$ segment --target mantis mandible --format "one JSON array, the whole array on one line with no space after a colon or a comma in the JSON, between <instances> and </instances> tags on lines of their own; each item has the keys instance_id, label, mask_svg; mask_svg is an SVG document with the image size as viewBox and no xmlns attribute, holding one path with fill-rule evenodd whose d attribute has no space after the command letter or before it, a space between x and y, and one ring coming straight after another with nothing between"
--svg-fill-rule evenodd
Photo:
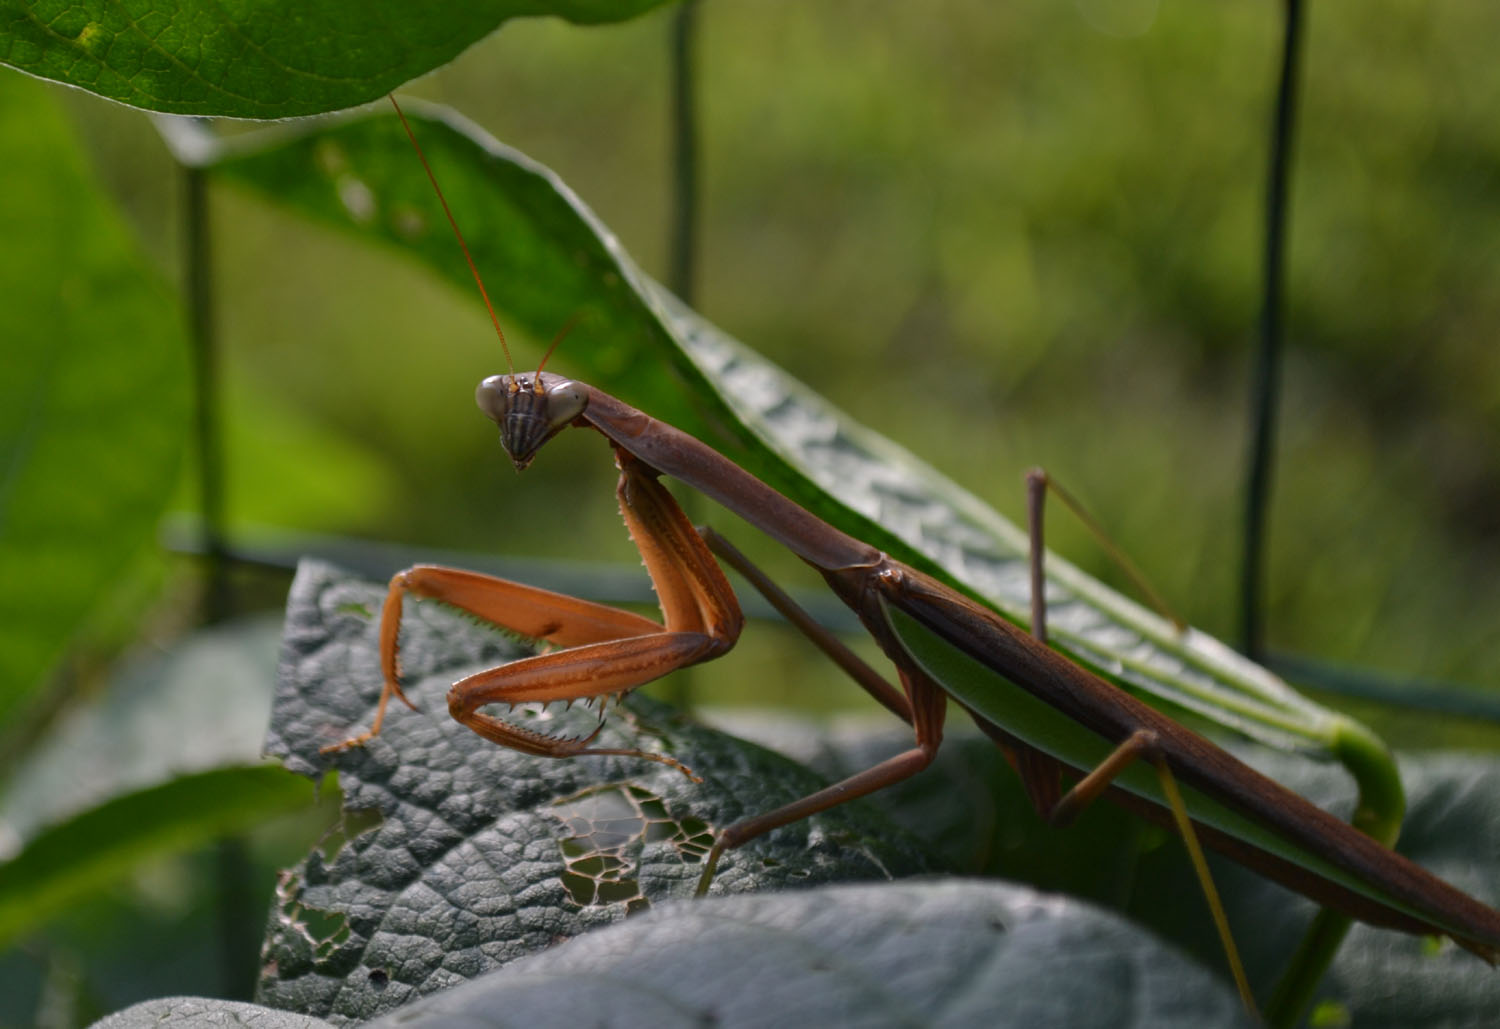
<instances>
[{"instance_id":1,"label":"mantis mandible","mask_svg":"<svg viewBox=\"0 0 1500 1029\"><path fill-rule=\"evenodd\" d=\"M403 602L408 594L434 599L556 647L548 653L477 673L454 684L447 699L452 717L488 740L534 755L628 754L686 769L662 754L590 746L594 737L562 738L539 734L481 710L490 704L587 700L618 696L670 672L720 656L736 643L744 618L718 560L736 568L880 703L913 727L912 747L825 790L722 829L705 863L699 891L707 890L721 855L767 832L903 780L928 767L941 742L947 701L953 697L1015 765L1039 814L1061 824L1104 791L1150 820L1178 829L1192 853L1201 842L1324 905L1376 926L1449 938L1492 963L1500 956L1500 914L1249 767L1211 742L1076 664L981 604L823 521L700 441L596 388L540 369L488 377L477 388L478 407L499 427L501 444L520 472L550 440L568 427L591 428L606 437L619 470L619 506L659 596L663 621L473 572L423 564L393 577L380 620L383 691L371 729L328 750L360 744L379 732L391 696L407 702L400 683L399 639ZM817 626L716 532L695 529L662 483L663 476L697 490L781 544L815 569L858 618L896 669L894 685ZM1195 860L1242 996L1252 1003L1207 874ZM1084 752L1056 742L1056 726L1083 727L1094 744ZM993 697L1014 691L1022 709L1016 716L998 713ZM1065 793L1064 769L1083 777Z\"/></svg>"}]
</instances>

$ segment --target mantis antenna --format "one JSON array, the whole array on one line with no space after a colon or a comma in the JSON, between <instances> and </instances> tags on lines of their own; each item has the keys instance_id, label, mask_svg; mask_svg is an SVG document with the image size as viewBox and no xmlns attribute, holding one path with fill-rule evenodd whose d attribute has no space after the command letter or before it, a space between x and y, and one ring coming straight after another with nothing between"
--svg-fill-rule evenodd
<instances>
[{"instance_id":1,"label":"mantis antenna","mask_svg":"<svg viewBox=\"0 0 1500 1029\"><path fill-rule=\"evenodd\" d=\"M412 144L435 191L449 223L456 237L486 306L506 358L508 370L515 372L506 338L479 272L468 247L435 176L403 112L392 93L388 97L409 139ZM558 340L553 341L554 348Z\"/></svg>"},{"instance_id":2,"label":"mantis antenna","mask_svg":"<svg viewBox=\"0 0 1500 1029\"><path fill-rule=\"evenodd\" d=\"M539 379L545 365L563 339L569 334L584 315L580 312L574 314L563 326L554 337L544 354L538 366L536 375Z\"/></svg>"}]
</instances>

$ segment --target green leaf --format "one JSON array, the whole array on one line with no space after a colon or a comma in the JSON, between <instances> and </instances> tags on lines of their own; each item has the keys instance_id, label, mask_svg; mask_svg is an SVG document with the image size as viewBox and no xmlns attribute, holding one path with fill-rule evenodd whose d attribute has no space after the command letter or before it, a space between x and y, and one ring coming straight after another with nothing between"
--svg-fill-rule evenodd
<instances>
[{"instance_id":1,"label":"green leaf","mask_svg":"<svg viewBox=\"0 0 1500 1029\"><path fill-rule=\"evenodd\" d=\"M943 881L830 887L775 895L684 902L578 938L453 990L419 1001L375 1024L385 1026L591 1024L606 1016L610 1024L674 1027L779 1025L1018 1026L1222 1026L1250 1024L1232 991L1207 971L1115 916L1078 902L996 883Z\"/></svg>"},{"instance_id":2,"label":"green leaf","mask_svg":"<svg viewBox=\"0 0 1500 1029\"><path fill-rule=\"evenodd\" d=\"M1394 1028L1424 1024L1481 1025L1491 1021L1500 1006L1500 972L1453 945L1383 931L1356 923L1336 958L1322 989L1323 1001L1349 1013L1351 1025ZM1491 903L1500 903L1500 761L1476 755L1435 753L1402 756L1401 773L1408 790L1409 806L1398 849L1415 861L1473 895ZM1243 902L1253 907L1257 899L1248 895Z\"/></svg>"},{"instance_id":3,"label":"green leaf","mask_svg":"<svg viewBox=\"0 0 1500 1029\"><path fill-rule=\"evenodd\" d=\"M181 775L260 762L264 729L269 720L281 619L257 616L198 631L176 642L167 652L138 654L122 661L103 690L59 719L0 791L0 840L27 841L43 830L126 793L159 785Z\"/></svg>"},{"instance_id":4,"label":"green leaf","mask_svg":"<svg viewBox=\"0 0 1500 1029\"><path fill-rule=\"evenodd\" d=\"M86 617L147 542L176 481L186 424L186 350L172 296L145 267L127 232L96 184L53 100L42 86L8 74L0 78L0 162L6 169L6 188L0 191L0 336L5 342L5 374L0 376L0 562L7 586L0 600L0 726L11 719L31 700Z\"/></svg>"},{"instance_id":5,"label":"green leaf","mask_svg":"<svg viewBox=\"0 0 1500 1029\"><path fill-rule=\"evenodd\" d=\"M1109 758L1117 743L1082 725L1036 695L1011 683L1008 679L967 654L899 608L887 606L888 624L913 660L957 700L1026 745L1082 773L1100 766ZM1186 781L1178 785L1194 820L1335 883L1407 913L1441 924L1443 919L1394 898L1322 856L1303 847L1249 815L1197 789ZM1120 772L1111 784L1166 811L1170 808L1154 770L1146 762L1135 762Z\"/></svg>"},{"instance_id":6,"label":"green leaf","mask_svg":"<svg viewBox=\"0 0 1500 1029\"><path fill-rule=\"evenodd\" d=\"M160 0L127 6L95 0L0 0L0 62L137 107L178 114L270 119L320 113L363 104L447 62L511 18L552 14L581 24L626 20L659 5L663 0L493 0L475 3L416 5L400 0L350 0L310 3L294 0L218 3L201 0Z\"/></svg>"},{"instance_id":7,"label":"green leaf","mask_svg":"<svg viewBox=\"0 0 1500 1029\"><path fill-rule=\"evenodd\" d=\"M93 1023L90 1029L171 1029L176 1026L191 1028L208 1025L243 1026L255 1029L332 1029L331 1023L318 1019L241 1002L210 998L190 997L168 997L141 1002Z\"/></svg>"},{"instance_id":8,"label":"green leaf","mask_svg":"<svg viewBox=\"0 0 1500 1029\"><path fill-rule=\"evenodd\" d=\"M16 858L0 866L0 945L36 926L91 891L118 879L138 862L259 825L273 815L304 808L314 800L309 785L272 766L224 768L173 779L159 786L121 795L35 837Z\"/></svg>"},{"instance_id":9,"label":"green leaf","mask_svg":"<svg viewBox=\"0 0 1500 1029\"><path fill-rule=\"evenodd\" d=\"M583 317L556 364L702 439L829 522L980 597L1009 618L1025 623L1029 597L1023 533L900 448L865 429L686 308L642 272L582 200L551 172L449 113L418 106L413 123L451 205L461 216L474 258L508 325L544 340L577 315ZM1179 635L1162 620L1049 555L1048 596L1057 647L1129 688L1280 747L1332 750L1336 741L1359 740L1361 758L1391 767L1380 745L1349 720L1306 701L1273 675L1200 632ZM276 132L234 142L234 155L215 171L294 209L367 239L399 247L473 294L471 281L422 171L394 118L378 114L294 134Z\"/></svg>"},{"instance_id":10,"label":"green leaf","mask_svg":"<svg viewBox=\"0 0 1500 1029\"><path fill-rule=\"evenodd\" d=\"M87 893L128 873L140 861L259 825L273 815L307 808L314 796L308 782L260 762L260 741L269 715L278 626L260 619L199 632L163 656L128 663L95 701L70 713L27 758L0 797L0 839L10 859L0 866L0 944L32 928Z\"/></svg>"},{"instance_id":11,"label":"green leaf","mask_svg":"<svg viewBox=\"0 0 1500 1029\"><path fill-rule=\"evenodd\" d=\"M424 714L393 706L385 731L363 749L329 757L318 748L367 726L380 683L373 631L383 590L307 563L290 600L283 674L270 745L290 765L311 773L334 764L346 789L347 843L331 854L315 853L285 881L268 935L275 977L262 982L262 999L279 1006L339 1018L368 1018L567 938L614 924L627 909L684 895L697 872L681 836L692 818L715 827L815 786L806 771L682 724L655 705L626 707L626 725L607 729L609 743L671 753L709 779L699 787L668 768L624 758L533 759L489 745L445 716L441 696L452 679L514 652L510 643L432 603L411 606L403 636L411 695ZM1096 805L1070 830L1049 829L1036 818L996 748L986 739L948 741L934 769L862 803L786 829L729 856L718 889L756 892L841 878L879 878L948 865L967 875L1015 874L1111 904L1218 968L1221 957L1176 839L1109 805ZM1500 762L1436 757L1407 763L1414 811L1402 851L1480 897L1500 895L1493 841L1500 837ZM1500 978L1466 952L1387 931L1356 927L1324 990L1325 1000L1374 1018L1386 1002L1383 991L1350 989L1351 976L1387 974L1408 993L1402 1011L1472 1013L1500 1003ZM1214 869L1254 981L1265 991L1280 971L1313 905L1251 873L1219 860ZM1326 807L1348 808L1351 786L1335 769L1267 752L1256 763ZM910 745L907 731L896 728L873 739L862 734L822 751L818 771L839 779ZM1160 944L1135 936L1110 961L1155 968ZM1139 998L1134 979L1104 978L1104 1000L1118 1013ZM1052 950L1036 945L1037 967L1078 961L1081 947L1063 940ZM582 903L580 888L606 877L620 895L605 903ZM947 860L914 857L910 841L892 822L939 847ZM909 964L915 977L947 975L946 953ZM616 863L611 877L592 875L580 862L608 851ZM656 839L639 840L642 806L655 804ZM788 924L821 911L831 895L820 890ZM1009 1002L987 986L974 988L976 1002ZM662 972L696 984L676 958ZM904 935L888 935L893 953L909 956ZM716 994L736 998L733 985L715 978ZM888 811L890 822L869 815L871 807ZM771 956L791 947L781 936Z\"/></svg>"},{"instance_id":12,"label":"green leaf","mask_svg":"<svg viewBox=\"0 0 1500 1029\"><path fill-rule=\"evenodd\" d=\"M1048 827L1033 813L1017 778L988 738L961 735L946 740L931 771L869 798L897 823L937 846L959 874L1004 877L1107 905L1217 969L1223 957L1183 848L1173 835L1146 824L1116 804L1095 804L1067 829ZM1456 946L1356 923L1319 989L1319 1000L1347 1013L1352 1025L1482 1024L1500 1004L1500 973ZM1403 754L1400 769L1410 791L1410 814L1397 850L1481 900L1500 899L1500 759L1477 755ZM1311 902L1228 860L1210 854L1214 877L1257 996L1265 997L1290 961L1291 953L1316 909ZM1246 745L1236 754L1326 809L1347 814L1356 801L1351 783L1336 767ZM882 733L840 733L794 746L789 753L830 778L839 778L909 747L910 732L895 728ZM788 734L761 732L753 738L781 747Z\"/></svg>"},{"instance_id":13,"label":"green leaf","mask_svg":"<svg viewBox=\"0 0 1500 1029\"><path fill-rule=\"evenodd\" d=\"M818 777L758 747L691 725L639 697L612 713L597 743L669 754L705 780L695 784L674 768L632 757L536 758L493 745L448 717L441 699L454 679L531 651L434 603L411 603L403 623L402 656L408 692L422 714L393 704L381 734L361 747L327 756L320 749L368 728L379 693L378 618L385 588L349 579L324 564L304 563L289 597L282 670L267 748L293 770L315 775L337 767L345 798L347 844L328 855L317 851L285 880L268 928L266 972L259 993L268 1003L322 1016L364 1019L670 897L691 896L714 830L814 792L824 784ZM916 842L860 803L785 827L727 855L712 886L716 894L915 874L941 867ZM564 714L543 713L525 724L555 734L590 733L598 717L580 704Z\"/></svg>"}]
</instances>

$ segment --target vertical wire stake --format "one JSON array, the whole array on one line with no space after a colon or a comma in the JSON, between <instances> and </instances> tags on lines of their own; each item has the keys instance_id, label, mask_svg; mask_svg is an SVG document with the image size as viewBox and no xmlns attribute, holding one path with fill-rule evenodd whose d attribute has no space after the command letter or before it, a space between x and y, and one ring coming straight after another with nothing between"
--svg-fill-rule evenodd
<instances>
[{"instance_id":1,"label":"vertical wire stake","mask_svg":"<svg viewBox=\"0 0 1500 1029\"><path fill-rule=\"evenodd\" d=\"M688 0L679 6L673 18L671 33L671 132L672 146L671 161L673 177L672 217L669 240L669 288L690 307L694 304L698 194L698 144L695 67L697 0Z\"/></svg>"},{"instance_id":2,"label":"vertical wire stake","mask_svg":"<svg viewBox=\"0 0 1500 1029\"><path fill-rule=\"evenodd\" d=\"M204 624L220 623L232 614L232 598L228 575L229 560L224 517L224 481L222 439L220 429L219 355L214 318L210 217L208 209L206 174L201 167L183 165L183 285L188 313L194 395L193 443L199 474L200 537L199 548L205 559L206 576L201 615Z\"/></svg>"},{"instance_id":3,"label":"vertical wire stake","mask_svg":"<svg viewBox=\"0 0 1500 1029\"><path fill-rule=\"evenodd\" d=\"M668 288L691 308L695 303L699 179L696 88L697 0L684 0L672 17L669 44L671 91L670 123L672 182L671 209L668 242ZM677 707L688 710L692 705L692 671L683 668L671 677L667 699ZM701 507L695 493L683 498L686 512L695 522L701 520Z\"/></svg>"},{"instance_id":4,"label":"vertical wire stake","mask_svg":"<svg viewBox=\"0 0 1500 1029\"><path fill-rule=\"evenodd\" d=\"M1275 429L1279 396L1281 354L1284 346L1283 301L1285 270L1285 244L1289 205L1289 172L1298 88L1302 29L1302 0L1285 0L1285 23L1277 99L1272 124L1266 198L1265 243L1263 262L1263 299L1251 394L1251 435L1246 473L1244 539L1241 572L1241 650L1254 660L1263 661L1265 651L1264 628L1264 590L1265 556L1274 457Z\"/></svg>"}]
</instances>

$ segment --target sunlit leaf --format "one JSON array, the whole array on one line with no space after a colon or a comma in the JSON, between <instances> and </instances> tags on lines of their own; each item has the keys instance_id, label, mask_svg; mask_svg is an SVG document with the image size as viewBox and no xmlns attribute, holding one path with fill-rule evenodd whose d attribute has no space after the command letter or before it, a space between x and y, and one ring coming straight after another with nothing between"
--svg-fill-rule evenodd
<instances>
[{"instance_id":1,"label":"sunlit leaf","mask_svg":"<svg viewBox=\"0 0 1500 1029\"><path fill-rule=\"evenodd\" d=\"M214 3L203 0L149 0L144 4L122 5L96 0L85 2L3 0L0 4L0 62L144 109L181 114L270 119L312 114L359 105L445 63L513 17L551 14L584 24L630 19L664 0L488 0L478 3L415 5L396 0L326 2Z\"/></svg>"},{"instance_id":2,"label":"sunlit leaf","mask_svg":"<svg viewBox=\"0 0 1500 1029\"><path fill-rule=\"evenodd\" d=\"M130 237L86 167L70 131L46 89L17 75L0 75L0 163L6 170L6 186L0 193L0 339L4 340L5 373L0 376L0 562L6 584L0 599L0 725L15 715L33 696L84 618L107 596L113 581L146 543L176 480L187 424L186 349L173 299L163 283L145 267Z\"/></svg>"}]
</instances>

